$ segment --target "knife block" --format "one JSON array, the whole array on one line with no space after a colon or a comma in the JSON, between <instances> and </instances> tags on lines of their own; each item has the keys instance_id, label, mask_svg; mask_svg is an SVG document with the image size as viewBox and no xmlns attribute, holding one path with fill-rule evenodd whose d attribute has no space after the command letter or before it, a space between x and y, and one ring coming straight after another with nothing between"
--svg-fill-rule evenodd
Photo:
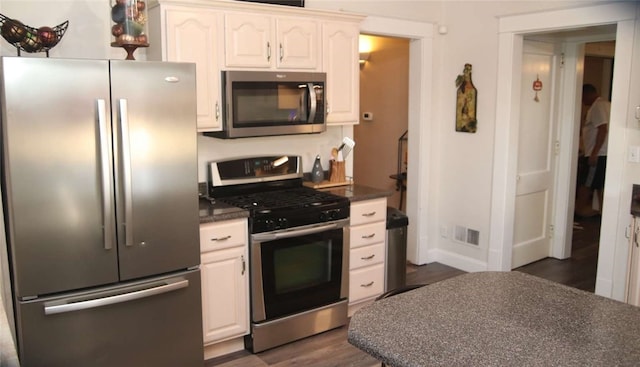
<instances>
[{"instance_id":1,"label":"knife block","mask_svg":"<svg viewBox=\"0 0 640 367\"><path fill-rule=\"evenodd\" d=\"M341 183L346 181L345 166L345 161L339 161L331 160L330 162L329 183Z\"/></svg>"}]
</instances>

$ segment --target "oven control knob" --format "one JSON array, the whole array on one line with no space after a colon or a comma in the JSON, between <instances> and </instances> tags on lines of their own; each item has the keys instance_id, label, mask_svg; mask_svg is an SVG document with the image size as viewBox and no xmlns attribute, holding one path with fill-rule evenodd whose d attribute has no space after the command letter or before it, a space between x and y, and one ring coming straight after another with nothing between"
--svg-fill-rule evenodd
<instances>
[{"instance_id":1,"label":"oven control knob","mask_svg":"<svg viewBox=\"0 0 640 367\"><path fill-rule=\"evenodd\" d=\"M329 219L332 220L336 218L337 216L337 210L333 210L328 212Z\"/></svg>"},{"instance_id":2,"label":"oven control knob","mask_svg":"<svg viewBox=\"0 0 640 367\"><path fill-rule=\"evenodd\" d=\"M275 226L275 224L274 220L268 219L266 219L265 222L265 227L269 230L273 230Z\"/></svg>"},{"instance_id":3,"label":"oven control knob","mask_svg":"<svg viewBox=\"0 0 640 367\"><path fill-rule=\"evenodd\" d=\"M279 229L283 229L288 228L288 222L287 218L279 218L278 221L278 227Z\"/></svg>"},{"instance_id":4,"label":"oven control knob","mask_svg":"<svg viewBox=\"0 0 640 367\"><path fill-rule=\"evenodd\" d=\"M326 221L327 219L327 213L325 212L320 212L319 215L319 220L322 221Z\"/></svg>"}]
</instances>

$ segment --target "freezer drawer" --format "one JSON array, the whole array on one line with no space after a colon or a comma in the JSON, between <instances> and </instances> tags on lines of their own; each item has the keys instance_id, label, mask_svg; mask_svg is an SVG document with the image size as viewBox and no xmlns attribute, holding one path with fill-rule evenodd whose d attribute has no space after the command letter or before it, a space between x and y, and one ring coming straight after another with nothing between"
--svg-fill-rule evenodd
<instances>
[{"instance_id":1,"label":"freezer drawer","mask_svg":"<svg viewBox=\"0 0 640 367\"><path fill-rule=\"evenodd\" d=\"M203 350L200 284L200 269L166 277L154 278L144 282L137 282L93 292L68 295L21 303L18 311L21 334L19 338L19 348L21 367L37 366L93 366L151 366L156 367L203 366Z\"/></svg>"}]
</instances>

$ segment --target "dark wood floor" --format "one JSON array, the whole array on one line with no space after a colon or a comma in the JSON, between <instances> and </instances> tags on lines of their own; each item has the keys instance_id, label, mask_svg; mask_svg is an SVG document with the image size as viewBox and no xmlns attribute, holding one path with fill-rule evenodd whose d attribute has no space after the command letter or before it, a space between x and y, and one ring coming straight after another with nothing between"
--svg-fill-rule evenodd
<instances>
[{"instance_id":1,"label":"dark wood floor","mask_svg":"<svg viewBox=\"0 0 640 367\"><path fill-rule=\"evenodd\" d=\"M324 333L256 354L252 354L244 351L206 361L205 367L217 366L224 367L292 367L296 366L313 367L368 367L381 366L376 360L347 342L347 325ZM594 292L600 224L599 217L591 218L577 219L577 226L574 226L572 255L571 259L561 260L548 258L514 270L527 273L584 290ZM462 274L465 272L437 263L421 266L407 265L407 284L429 284Z\"/></svg>"},{"instance_id":2,"label":"dark wood floor","mask_svg":"<svg viewBox=\"0 0 640 367\"><path fill-rule=\"evenodd\" d=\"M576 218L574 225L572 248L572 254L571 258L563 260L548 258L526 265L515 270L534 275L556 282L594 293L595 289L598 251L598 244L600 233L600 216L587 218Z\"/></svg>"}]
</instances>

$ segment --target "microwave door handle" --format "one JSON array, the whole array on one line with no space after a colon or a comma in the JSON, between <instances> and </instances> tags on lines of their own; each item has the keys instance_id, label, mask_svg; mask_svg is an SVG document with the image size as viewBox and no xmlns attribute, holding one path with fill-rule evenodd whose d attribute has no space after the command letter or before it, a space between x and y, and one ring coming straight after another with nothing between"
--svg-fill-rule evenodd
<instances>
[{"instance_id":1,"label":"microwave door handle","mask_svg":"<svg viewBox=\"0 0 640 367\"><path fill-rule=\"evenodd\" d=\"M317 98L313 83L308 83L309 106L309 111L308 115L307 122L311 123L311 122L315 121L315 118L317 110Z\"/></svg>"}]
</instances>

